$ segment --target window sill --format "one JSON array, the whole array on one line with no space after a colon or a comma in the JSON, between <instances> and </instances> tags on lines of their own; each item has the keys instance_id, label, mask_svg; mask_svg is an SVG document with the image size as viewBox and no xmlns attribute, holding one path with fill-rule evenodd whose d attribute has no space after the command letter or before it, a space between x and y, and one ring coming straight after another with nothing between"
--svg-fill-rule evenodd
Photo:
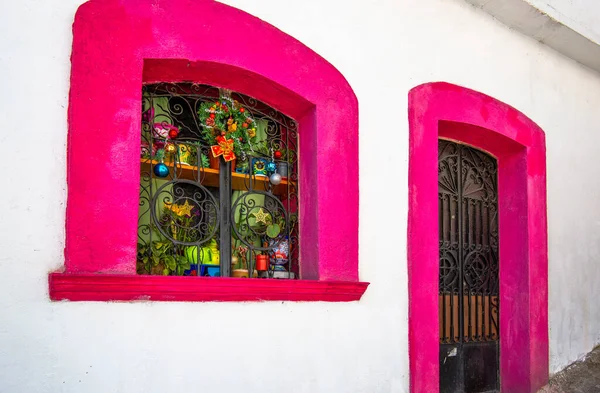
<instances>
[{"instance_id":1,"label":"window sill","mask_svg":"<svg viewBox=\"0 0 600 393\"><path fill-rule=\"evenodd\" d=\"M274 280L231 278L217 278L162 276L119 275L111 274L88 274L50 273L49 278L49 294L52 301L66 300L75 301L191 301L197 302L212 301L316 301L343 302L360 300L370 283L362 282L291 280Z\"/></svg>"}]
</instances>

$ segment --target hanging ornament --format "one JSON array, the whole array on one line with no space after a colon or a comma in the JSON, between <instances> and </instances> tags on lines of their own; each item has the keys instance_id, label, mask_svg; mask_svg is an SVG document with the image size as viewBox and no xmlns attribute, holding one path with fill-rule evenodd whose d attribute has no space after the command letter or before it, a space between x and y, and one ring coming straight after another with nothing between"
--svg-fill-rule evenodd
<instances>
[{"instance_id":1,"label":"hanging ornament","mask_svg":"<svg viewBox=\"0 0 600 393\"><path fill-rule=\"evenodd\" d=\"M271 184L275 185L279 185L281 183L282 179L281 175L277 173L273 173L270 177L269 179L271 183Z\"/></svg>"},{"instance_id":2,"label":"hanging ornament","mask_svg":"<svg viewBox=\"0 0 600 393\"><path fill-rule=\"evenodd\" d=\"M282 156L282 155L281 151L278 150L274 152L274 156L276 159L280 159Z\"/></svg>"},{"instance_id":3,"label":"hanging ornament","mask_svg":"<svg viewBox=\"0 0 600 393\"><path fill-rule=\"evenodd\" d=\"M178 134L178 130L174 128L173 128L169 130L168 135L170 139L173 139L177 138Z\"/></svg>"},{"instance_id":4,"label":"hanging ornament","mask_svg":"<svg viewBox=\"0 0 600 393\"><path fill-rule=\"evenodd\" d=\"M164 178L168 176L169 172L169 168L164 164L165 149L158 149L156 153L155 158L160 162L154 166L153 171L156 176L160 178Z\"/></svg>"},{"instance_id":5,"label":"hanging ornament","mask_svg":"<svg viewBox=\"0 0 600 393\"><path fill-rule=\"evenodd\" d=\"M161 162L154 166L153 170L155 175L160 178L164 178L168 176L169 174L169 169L165 164Z\"/></svg>"},{"instance_id":6,"label":"hanging ornament","mask_svg":"<svg viewBox=\"0 0 600 393\"><path fill-rule=\"evenodd\" d=\"M266 169L269 174L271 174L275 173L277 168L275 163L274 160L274 152L273 148L270 149L271 157L271 161L266 164Z\"/></svg>"},{"instance_id":7,"label":"hanging ornament","mask_svg":"<svg viewBox=\"0 0 600 393\"><path fill-rule=\"evenodd\" d=\"M171 153L171 154L176 152L177 151L177 147L172 143L167 143L165 147L166 152Z\"/></svg>"}]
</instances>

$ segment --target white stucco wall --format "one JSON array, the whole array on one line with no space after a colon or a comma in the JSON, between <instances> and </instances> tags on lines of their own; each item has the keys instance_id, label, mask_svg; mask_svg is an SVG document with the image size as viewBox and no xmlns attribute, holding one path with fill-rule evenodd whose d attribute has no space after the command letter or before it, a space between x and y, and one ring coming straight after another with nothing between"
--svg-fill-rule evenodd
<instances>
[{"instance_id":1,"label":"white stucco wall","mask_svg":"<svg viewBox=\"0 0 600 393\"><path fill-rule=\"evenodd\" d=\"M558 21L590 39L600 44L600 2L596 0L524 0Z\"/></svg>"},{"instance_id":2,"label":"white stucco wall","mask_svg":"<svg viewBox=\"0 0 600 393\"><path fill-rule=\"evenodd\" d=\"M5 93L2 97L4 188L0 202L4 208L0 226L0 393L36 392L268 392L408 392L406 232L407 202L407 90L423 82L443 80L476 89L513 105L536 121L547 132L549 196L551 371L556 371L600 343L599 270L600 236L600 166L596 163L600 150L600 75L513 31L460 0L378 1L305 0L297 2L270 0L232 0L228 2L263 19L306 43L339 68L354 88L360 102L360 279L372 283L361 302L345 304L323 303L50 303L47 294L47 273L62 266L64 239L66 118L72 19L80 0L26 1L4 3L0 15L0 69ZM395 148L381 151L382 143Z\"/></svg>"}]
</instances>

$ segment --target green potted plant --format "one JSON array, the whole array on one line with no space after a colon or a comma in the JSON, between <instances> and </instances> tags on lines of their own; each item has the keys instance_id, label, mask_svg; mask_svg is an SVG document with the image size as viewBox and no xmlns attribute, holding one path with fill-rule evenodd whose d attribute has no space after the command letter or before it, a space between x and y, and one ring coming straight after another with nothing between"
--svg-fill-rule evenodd
<instances>
[{"instance_id":1,"label":"green potted plant","mask_svg":"<svg viewBox=\"0 0 600 393\"><path fill-rule=\"evenodd\" d=\"M163 275L183 275L186 270L190 269L190 265L185 256L176 254L173 243L166 241L153 241L150 245L142 244L138 244L138 251L136 269L138 274Z\"/></svg>"}]
</instances>

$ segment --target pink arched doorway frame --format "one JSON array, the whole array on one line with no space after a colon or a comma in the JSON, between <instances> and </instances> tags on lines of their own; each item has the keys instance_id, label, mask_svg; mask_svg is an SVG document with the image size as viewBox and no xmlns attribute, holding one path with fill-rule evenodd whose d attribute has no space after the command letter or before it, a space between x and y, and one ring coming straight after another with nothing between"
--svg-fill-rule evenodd
<instances>
[{"instance_id":1,"label":"pink arched doorway frame","mask_svg":"<svg viewBox=\"0 0 600 393\"><path fill-rule=\"evenodd\" d=\"M439 391L438 243L438 138L452 139L486 151L498 158L500 261L500 378L502 391L511 393L534 392L548 381L547 245L545 135L536 124L514 108L493 98L466 88L446 83L428 83L413 88L409 94L409 125L410 133L409 178L408 259L409 293L409 346L411 393L433 393Z\"/></svg>"}]
</instances>

